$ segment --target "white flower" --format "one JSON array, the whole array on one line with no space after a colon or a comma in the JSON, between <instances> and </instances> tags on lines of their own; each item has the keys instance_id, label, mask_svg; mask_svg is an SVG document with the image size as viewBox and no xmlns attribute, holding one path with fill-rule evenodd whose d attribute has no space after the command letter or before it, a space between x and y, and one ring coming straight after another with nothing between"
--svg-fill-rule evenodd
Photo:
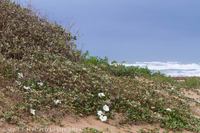
<instances>
[{"instance_id":1,"label":"white flower","mask_svg":"<svg viewBox=\"0 0 200 133\"><path fill-rule=\"evenodd\" d=\"M176 88L172 87L171 90L174 90Z\"/></svg>"},{"instance_id":2,"label":"white flower","mask_svg":"<svg viewBox=\"0 0 200 133\"><path fill-rule=\"evenodd\" d=\"M103 108L104 111L108 112L110 110L109 107L110 106L104 105Z\"/></svg>"},{"instance_id":3,"label":"white flower","mask_svg":"<svg viewBox=\"0 0 200 133\"><path fill-rule=\"evenodd\" d=\"M20 86L21 84L21 82L20 81L16 81L17 85Z\"/></svg>"},{"instance_id":4,"label":"white flower","mask_svg":"<svg viewBox=\"0 0 200 133\"><path fill-rule=\"evenodd\" d=\"M97 111L97 115L100 116L105 114L100 110L101 111Z\"/></svg>"},{"instance_id":5,"label":"white flower","mask_svg":"<svg viewBox=\"0 0 200 133\"><path fill-rule=\"evenodd\" d=\"M23 78L23 76L24 78L23 73L18 73L18 78Z\"/></svg>"},{"instance_id":6,"label":"white flower","mask_svg":"<svg viewBox=\"0 0 200 133\"><path fill-rule=\"evenodd\" d=\"M34 115L35 115L36 110L31 108L30 111L31 114Z\"/></svg>"},{"instance_id":7,"label":"white flower","mask_svg":"<svg viewBox=\"0 0 200 133\"><path fill-rule=\"evenodd\" d=\"M54 100L55 105L61 104L61 101L59 100Z\"/></svg>"},{"instance_id":8,"label":"white flower","mask_svg":"<svg viewBox=\"0 0 200 133\"><path fill-rule=\"evenodd\" d=\"M170 112L173 111L169 108L168 108L165 110Z\"/></svg>"},{"instance_id":9,"label":"white flower","mask_svg":"<svg viewBox=\"0 0 200 133\"><path fill-rule=\"evenodd\" d=\"M98 93L98 95L100 98L105 97L105 94L103 93Z\"/></svg>"},{"instance_id":10,"label":"white flower","mask_svg":"<svg viewBox=\"0 0 200 133\"><path fill-rule=\"evenodd\" d=\"M37 83L39 86L43 86L45 84L43 82L39 82Z\"/></svg>"},{"instance_id":11,"label":"white flower","mask_svg":"<svg viewBox=\"0 0 200 133\"><path fill-rule=\"evenodd\" d=\"M28 86L24 86L22 87L26 90L30 90L31 88Z\"/></svg>"},{"instance_id":12,"label":"white flower","mask_svg":"<svg viewBox=\"0 0 200 133\"><path fill-rule=\"evenodd\" d=\"M99 118L102 122L106 122L107 120L107 116L101 115L100 114Z\"/></svg>"}]
</instances>

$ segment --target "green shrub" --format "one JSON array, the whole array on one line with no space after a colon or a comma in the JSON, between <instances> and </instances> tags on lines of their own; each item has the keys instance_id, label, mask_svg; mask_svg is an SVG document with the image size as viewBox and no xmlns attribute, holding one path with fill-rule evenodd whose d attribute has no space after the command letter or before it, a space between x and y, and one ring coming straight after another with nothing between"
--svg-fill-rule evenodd
<instances>
[{"instance_id":1,"label":"green shrub","mask_svg":"<svg viewBox=\"0 0 200 133\"><path fill-rule=\"evenodd\" d=\"M83 129L82 133L103 133L103 132L96 130L98 129L90 128L87 128Z\"/></svg>"},{"instance_id":2,"label":"green shrub","mask_svg":"<svg viewBox=\"0 0 200 133\"><path fill-rule=\"evenodd\" d=\"M175 84L176 82L173 78L165 75L159 72L156 72L152 74L151 79L157 82L166 83L168 83Z\"/></svg>"},{"instance_id":3,"label":"green shrub","mask_svg":"<svg viewBox=\"0 0 200 133\"><path fill-rule=\"evenodd\" d=\"M121 64L119 65L115 65L117 66L111 65L110 64L109 70L113 75L118 76L133 76L131 77L140 76L147 77L151 76L151 71L147 68L141 68L133 66L126 66Z\"/></svg>"},{"instance_id":4,"label":"green shrub","mask_svg":"<svg viewBox=\"0 0 200 133\"><path fill-rule=\"evenodd\" d=\"M189 123L187 122L189 122L188 117L189 119L189 115L186 116L183 112L182 114L179 110L175 110L171 111L164 111L163 114L165 117L162 121L162 126L166 127L164 128L175 129L182 129L187 128L189 127Z\"/></svg>"},{"instance_id":5,"label":"green shrub","mask_svg":"<svg viewBox=\"0 0 200 133\"><path fill-rule=\"evenodd\" d=\"M147 77L151 76L151 71L147 68L141 68L133 66L126 66L122 64L117 63L116 61L112 61L112 63L109 63L108 59L107 57L103 58L92 56L91 57L87 51L83 56L84 62L85 64L89 65L93 65L98 66L104 70L108 71L109 72L115 76L132 76L130 77L141 76Z\"/></svg>"},{"instance_id":6,"label":"green shrub","mask_svg":"<svg viewBox=\"0 0 200 133\"><path fill-rule=\"evenodd\" d=\"M183 81L183 86L187 88L194 88L195 89L200 88L200 78L194 77L190 77L192 78L186 78L184 83Z\"/></svg>"}]
</instances>

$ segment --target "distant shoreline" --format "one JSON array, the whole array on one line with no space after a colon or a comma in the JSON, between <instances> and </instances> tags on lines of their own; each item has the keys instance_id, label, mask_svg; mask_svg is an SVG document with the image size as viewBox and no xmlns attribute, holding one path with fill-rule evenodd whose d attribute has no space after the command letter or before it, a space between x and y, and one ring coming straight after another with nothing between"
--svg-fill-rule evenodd
<instances>
[{"instance_id":1,"label":"distant shoreline","mask_svg":"<svg viewBox=\"0 0 200 133\"><path fill-rule=\"evenodd\" d=\"M186 64L177 62L157 62L154 61L150 62L137 62L133 64L125 64L123 65L130 66L136 66L144 68L146 68L146 67L153 72L158 72L158 71L167 76L176 77L200 77L200 64L196 63L191 63Z\"/></svg>"}]
</instances>

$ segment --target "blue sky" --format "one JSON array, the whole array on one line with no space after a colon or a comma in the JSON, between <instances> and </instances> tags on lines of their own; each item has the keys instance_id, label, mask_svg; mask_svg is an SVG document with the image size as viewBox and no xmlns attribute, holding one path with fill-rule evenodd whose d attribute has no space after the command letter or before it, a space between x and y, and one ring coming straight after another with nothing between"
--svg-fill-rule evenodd
<instances>
[{"instance_id":1,"label":"blue sky","mask_svg":"<svg viewBox=\"0 0 200 133\"><path fill-rule=\"evenodd\" d=\"M78 47L83 50L88 50L93 55L104 57L105 56L109 57L111 60L126 61L129 63L133 63L137 61L143 62L144 61L176 61L185 63L200 62L200 1L198 0L120 0L32 0L32 4L33 8L39 11L42 15L47 16L51 21L56 21L68 29L72 25L73 25L71 30L76 34L77 30L80 36L78 42ZM21 0L21 2L27 3L28 0Z\"/></svg>"}]
</instances>

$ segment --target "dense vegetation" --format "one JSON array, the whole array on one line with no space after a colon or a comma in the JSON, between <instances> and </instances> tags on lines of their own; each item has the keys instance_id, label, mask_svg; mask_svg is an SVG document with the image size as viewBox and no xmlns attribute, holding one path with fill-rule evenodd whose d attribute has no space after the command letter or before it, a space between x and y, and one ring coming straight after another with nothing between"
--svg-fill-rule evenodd
<instances>
[{"instance_id":1,"label":"dense vegetation","mask_svg":"<svg viewBox=\"0 0 200 133\"><path fill-rule=\"evenodd\" d=\"M72 35L60 26L38 17L31 11L7 0L1 0L0 3L0 88L0 117L6 122L14 124L23 127L32 122L38 122L42 124L47 124L53 122L57 123L66 115L75 114L83 117L93 115L98 117L97 112L101 110L106 105L110 108L106 111L104 110L103 115L110 119L119 114L123 114L122 124L141 124L139 123L159 124L163 128L175 130L188 130L196 132L200 132L200 120L192 114L186 99L178 92L181 87L198 89L200 81L198 78L188 78L185 83L180 83L172 78L163 75L159 73L153 73L146 68L131 67L127 67L122 64L115 62L110 63L107 58L100 58L91 56L86 53L82 53L76 49Z\"/></svg>"}]
</instances>

